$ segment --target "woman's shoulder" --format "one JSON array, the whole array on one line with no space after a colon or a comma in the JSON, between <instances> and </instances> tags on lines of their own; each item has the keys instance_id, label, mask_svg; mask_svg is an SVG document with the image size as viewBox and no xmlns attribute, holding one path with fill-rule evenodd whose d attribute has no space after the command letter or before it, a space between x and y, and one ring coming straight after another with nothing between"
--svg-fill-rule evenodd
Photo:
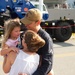
<instances>
[{"instance_id":1,"label":"woman's shoulder","mask_svg":"<svg viewBox=\"0 0 75 75\"><path fill-rule=\"evenodd\" d=\"M36 53L34 56L38 61L40 57L40 55Z\"/></svg>"}]
</instances>

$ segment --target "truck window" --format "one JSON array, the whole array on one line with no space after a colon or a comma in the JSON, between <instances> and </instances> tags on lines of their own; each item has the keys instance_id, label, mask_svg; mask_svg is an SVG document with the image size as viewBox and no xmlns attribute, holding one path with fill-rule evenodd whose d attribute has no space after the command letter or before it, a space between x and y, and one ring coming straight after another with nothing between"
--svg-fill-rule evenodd
<instances>
[{"instance_id":1,"label":"truck window","mask_svg":"<svg viewBox=\"0 0 75 75\"><path fill-rule=\"evenodd\" d=\"M44 4L43 7L43 11L46 11L46 8Z\"/></svg>"},{"instance_id":2,"label":"truck window","mask_svg":"<svg viewBox=\"0 0 75 75\"><path fill-rule=\"evenodd\" d=\"M39 5L36 5L35 3L35 7L39 9Z\"/></svg>"}]
</instances>

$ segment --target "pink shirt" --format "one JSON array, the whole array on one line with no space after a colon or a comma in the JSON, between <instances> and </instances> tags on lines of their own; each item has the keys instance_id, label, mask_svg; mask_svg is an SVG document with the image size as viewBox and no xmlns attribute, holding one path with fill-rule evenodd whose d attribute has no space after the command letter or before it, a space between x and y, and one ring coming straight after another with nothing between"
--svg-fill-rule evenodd
<instances>
[{"instance_id":1,"label":"pink shirt","mask_svg":"<svg viewBox=\"0 0 75 75\"><path fill-rule=\"evenodd\" d=\"M8 45L10 47L16 47L18 43L18 39L15 40L9 39L6 41L6 45Z\"/></svg>"}]
</instances>

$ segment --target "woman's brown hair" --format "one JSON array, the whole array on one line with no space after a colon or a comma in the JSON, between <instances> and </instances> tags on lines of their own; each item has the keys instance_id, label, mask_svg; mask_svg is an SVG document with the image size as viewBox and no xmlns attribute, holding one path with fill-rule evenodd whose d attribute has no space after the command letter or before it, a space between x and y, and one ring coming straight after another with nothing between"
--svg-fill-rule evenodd
<instances>
[{"instance_id":1,"label":"woman's brown hair","mask_svg":"<svg viewBox=\"0 0 75 75\"><path fill-rule=\"evenodd\" d=\"M25 42L27 45L28 50L31 52L37 52L39 48L43 47L45 44L45 42L38 34L31 30L27 30L24 35L25 37L24 38Z\"/></svg>"}]
</instances>

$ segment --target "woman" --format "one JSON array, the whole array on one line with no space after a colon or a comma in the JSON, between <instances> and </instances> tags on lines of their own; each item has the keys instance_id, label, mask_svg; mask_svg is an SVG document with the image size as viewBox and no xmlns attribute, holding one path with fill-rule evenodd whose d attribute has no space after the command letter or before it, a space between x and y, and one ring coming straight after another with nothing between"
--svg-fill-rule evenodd
<instances>
[{"instance_id":1,"label":"woman","mask_svg":"<svg viewBox=\"0 0 75 75\"><path fill-rule=\"evenodd\" d=\"M9 73L9 75L17 75L21 73L24 73L28 75L31 75L35 72L39 65L39 59L40 61L39 56L36 52L38 51L38 49L44 46L45 42L38 34L33 31L29 30L27 30L24 35L22 42L23 48L24 46L23 50L19 50L19 51L18 55L16 52L10 52L7 57L5 57L3 65L3 69L5 73Z\"/></svg>"}]
</instances>

